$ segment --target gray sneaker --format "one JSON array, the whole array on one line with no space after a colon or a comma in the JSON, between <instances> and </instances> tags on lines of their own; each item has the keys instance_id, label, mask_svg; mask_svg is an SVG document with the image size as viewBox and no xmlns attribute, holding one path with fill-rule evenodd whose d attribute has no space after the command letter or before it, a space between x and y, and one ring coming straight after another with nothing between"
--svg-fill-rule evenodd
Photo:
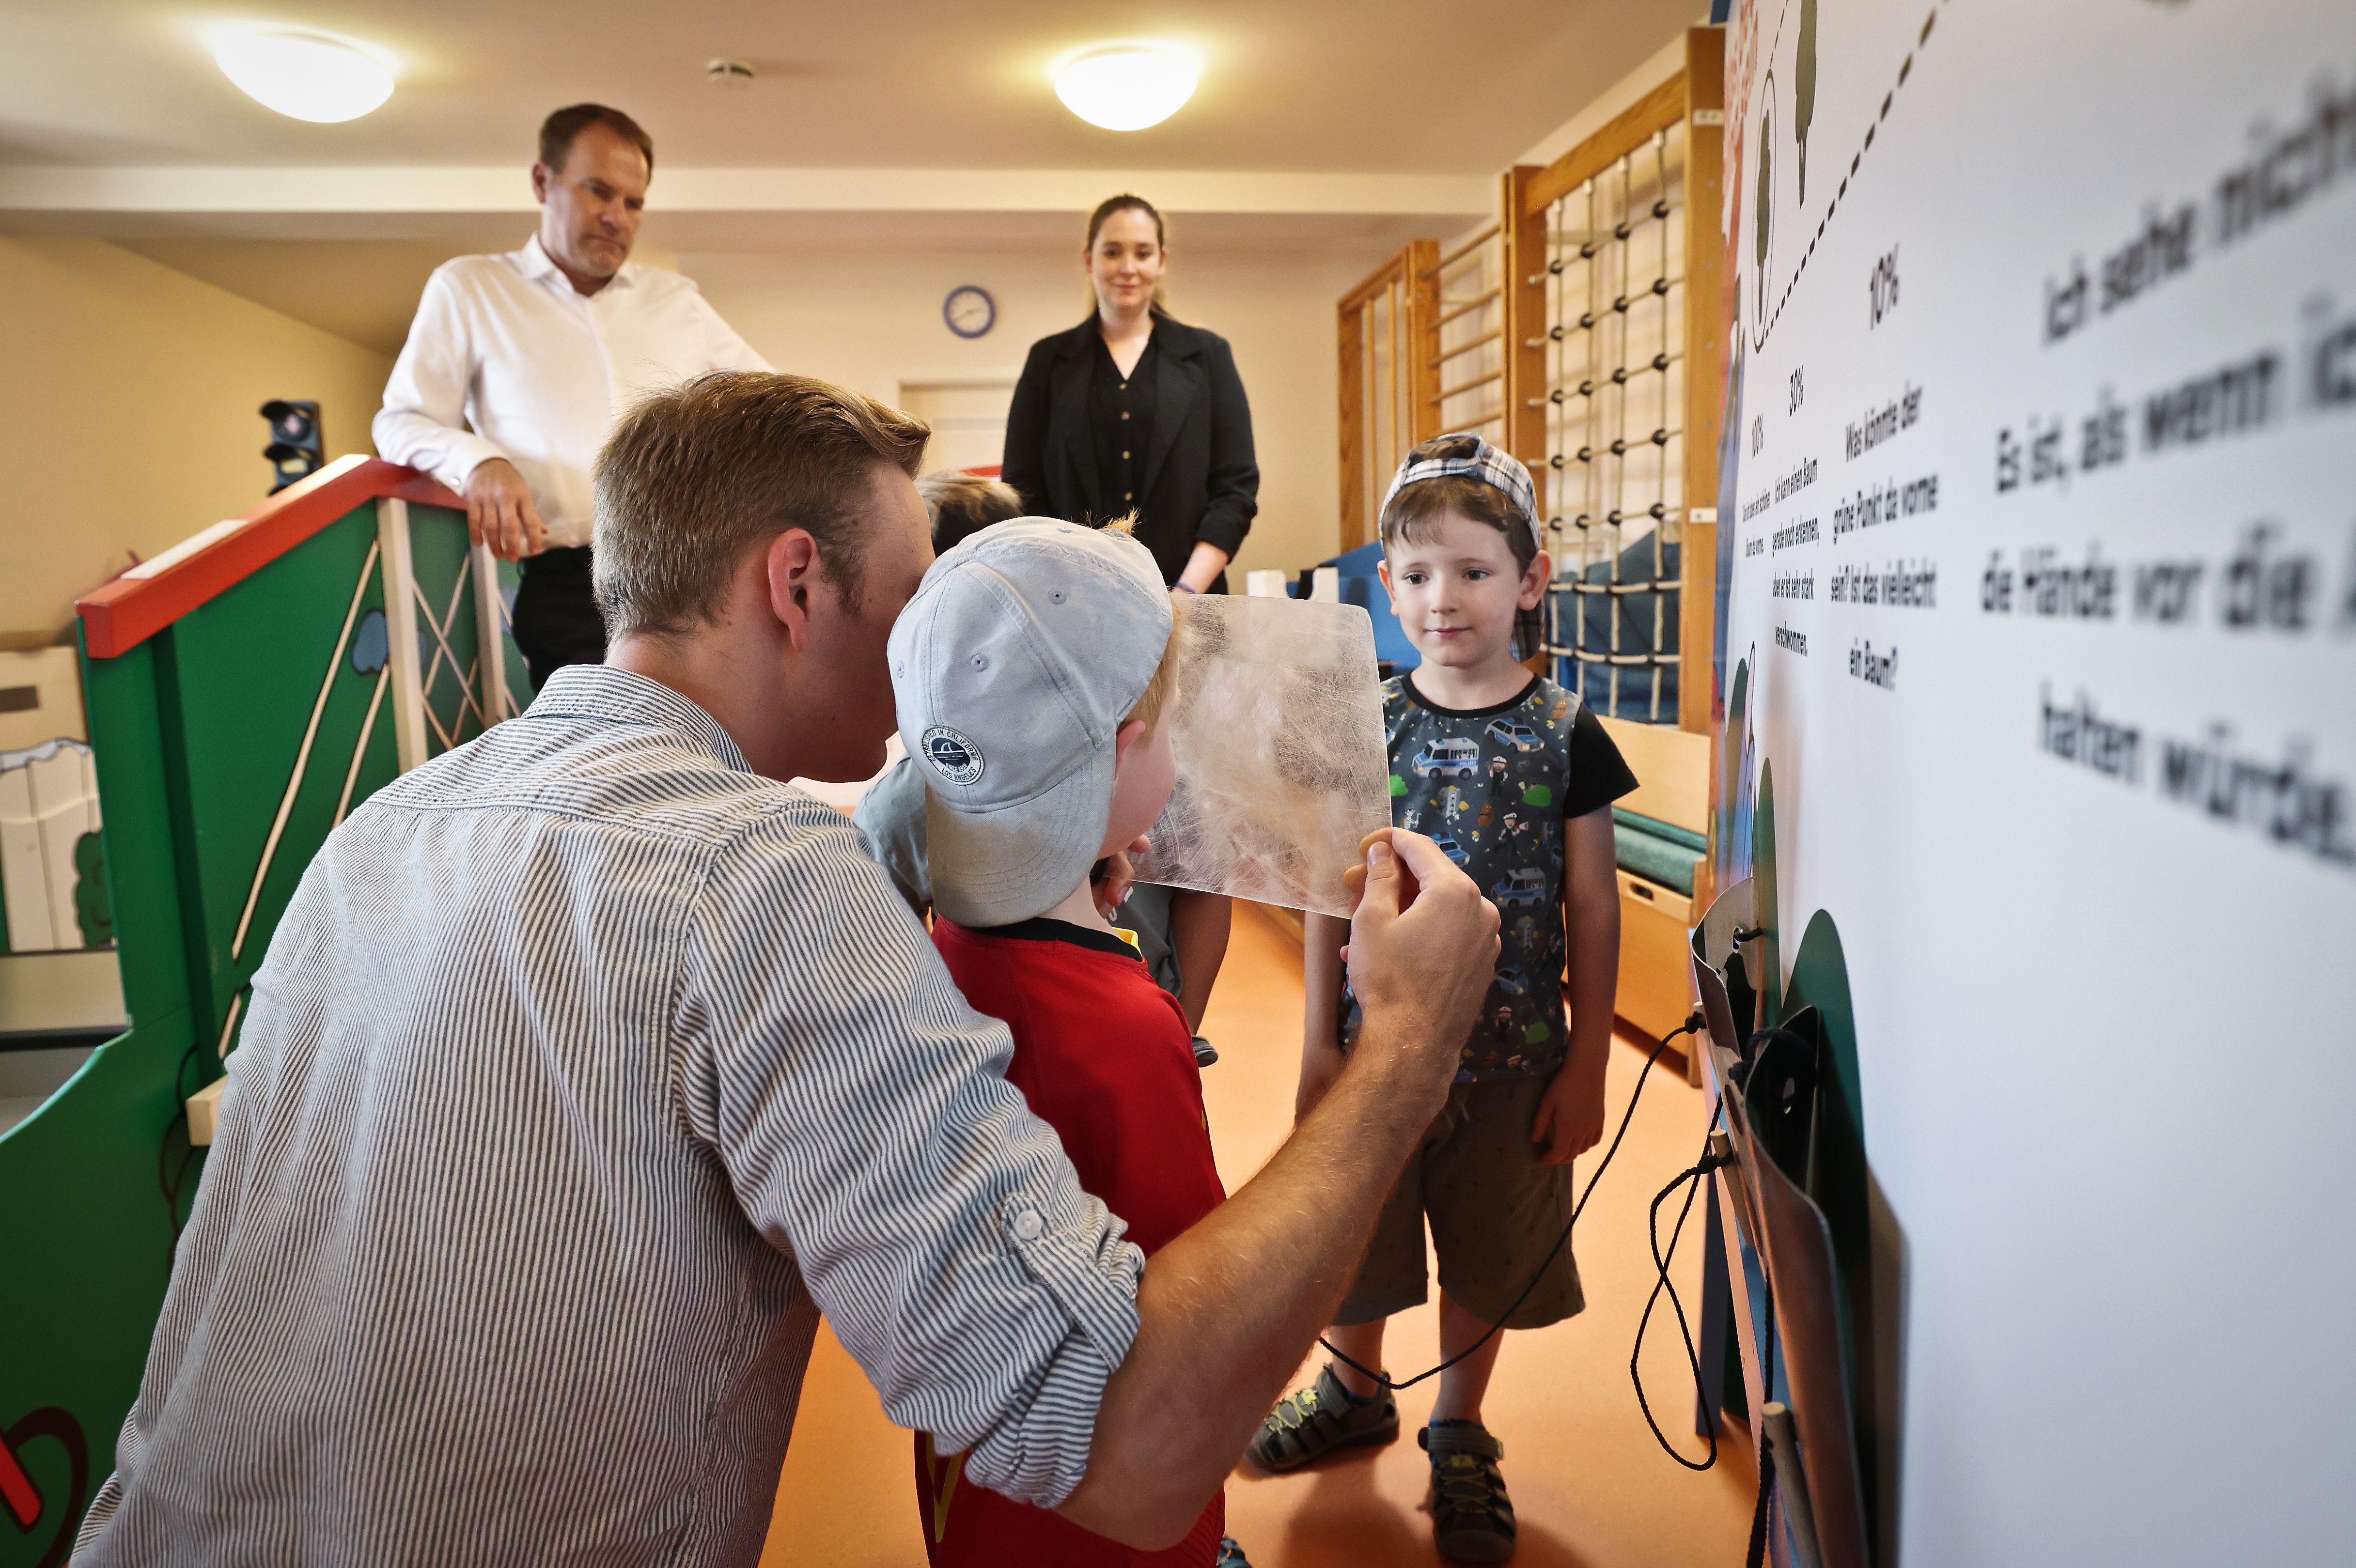
<instances>
[{"instance_id":1,"label":"gray sneaker","mask_svg":"<svg viewBox=\"0 0 2356 1568\"><path fill-rule=\"evenodd\" d=\"M1498 1467L1503 1445L1476 1422L1435 1422L1419 1432L1419 1441L1431 1457L1431 1509L1436 1546L1442 1556L1453 1562L1489 1563L1505 1562L1515 1553L1517 1536L1515 1518Z\"/></svg>"},{"instance_id":2,"label":"gray sneaker","mask_svg":"<svg viewBox=\"0 0 2356 1568\"><path fill-rule=\"evenodd\" d=\"M1248 1448L1249 1456L1263 1468L1275 1473L1293 1469L1338 1449L1390 1443L1398 1435L1399 1423L1396 1400L1387 1389L1363 1400L1344 1389L1330 1361L1311 1387L1291 1392L1276 1405Z\"/></svg>"}]
</instances>

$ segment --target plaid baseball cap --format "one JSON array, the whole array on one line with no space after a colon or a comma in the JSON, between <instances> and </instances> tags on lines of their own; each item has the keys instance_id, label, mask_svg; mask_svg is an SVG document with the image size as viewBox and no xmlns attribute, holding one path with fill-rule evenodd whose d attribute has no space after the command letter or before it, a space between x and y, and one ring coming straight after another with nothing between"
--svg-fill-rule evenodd
<instances>
[{"instance_id":1,"label":"plaid baseball cap","mask_svg":"<svg viewBox=\"0 0 2356 1568\"><path fill-rule=\"evenodd\" d=\"M1402 487L1422 481L1455 475L1470 476L1504 493L1526 519L1536 549L1542 551L1547 548L1536 509L1536 489L1529 471L1520 461L1472 432L1458 432L1438 436L1419 445L1401 464L1385 496L1382 509L1385 513Z\"/></svg>"}]
</instances>

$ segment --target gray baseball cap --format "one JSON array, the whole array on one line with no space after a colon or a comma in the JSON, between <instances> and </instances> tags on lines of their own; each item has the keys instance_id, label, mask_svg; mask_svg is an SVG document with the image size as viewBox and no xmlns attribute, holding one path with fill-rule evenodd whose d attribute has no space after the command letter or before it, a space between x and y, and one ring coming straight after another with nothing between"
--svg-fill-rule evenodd
<instances>
[{"instance_id":1,"label":"gray baseball cap","mask_svg":"<svg viewBox=\"0 0 2356 1568\"><path fill-rule=\"evenodd\" d=\"M1150 685L1173 632L1173 609L1151 551L1127 536L1044 518L1015 518L974 534L937 560L896 622L887 645L901 734L926 784L926 830L934 905L946 917L966 926L1000 926L1044 913L1082 882L1098 856L1111 802L1117 729Z\"/></svg>"}]
</instances>

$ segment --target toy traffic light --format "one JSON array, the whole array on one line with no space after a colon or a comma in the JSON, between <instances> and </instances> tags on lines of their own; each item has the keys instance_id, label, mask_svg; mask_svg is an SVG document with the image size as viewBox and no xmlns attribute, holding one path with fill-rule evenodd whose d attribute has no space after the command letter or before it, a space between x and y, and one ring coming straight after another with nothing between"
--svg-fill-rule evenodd
<instances>
[{"instance_id":1,"label":"toy traffic light","mask_svg":"<svg viewBox=\"0 0 2356 1568\"><path fill-rule=\"evenodd\" d=\"M273 494L320 468L324 462L318 403L314 400L273 400L261 406L260 414L269 421L272 440L262 453L274 469Z\"/></svg>"}]
</instances>

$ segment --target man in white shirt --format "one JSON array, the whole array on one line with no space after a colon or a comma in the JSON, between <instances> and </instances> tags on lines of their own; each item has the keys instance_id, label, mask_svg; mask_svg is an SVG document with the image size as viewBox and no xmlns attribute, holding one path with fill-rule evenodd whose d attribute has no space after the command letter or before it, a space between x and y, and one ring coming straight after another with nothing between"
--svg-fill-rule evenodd
<instances>
[{"instance_id":1,"label":"man in white shirt","mask_svg":"<svg viewBox=\"0 0 2356 1568\"><path fill-rule=\"evenodd\" d=\"M524 561L512 628L537 689L561 666L603 660L606 633L591 592L592 464L615 421L641 397L713 369L771 369L702 299L693 282L626 261L639 228L654 158L650 136L622 112L591 102L558 110L543 123L531 184L543 210L537 235L517 252L455 258L431 276L371 432L380 456L426 471L466 496L471 535L503 559Z\"/></svg>"}]
</instances>

